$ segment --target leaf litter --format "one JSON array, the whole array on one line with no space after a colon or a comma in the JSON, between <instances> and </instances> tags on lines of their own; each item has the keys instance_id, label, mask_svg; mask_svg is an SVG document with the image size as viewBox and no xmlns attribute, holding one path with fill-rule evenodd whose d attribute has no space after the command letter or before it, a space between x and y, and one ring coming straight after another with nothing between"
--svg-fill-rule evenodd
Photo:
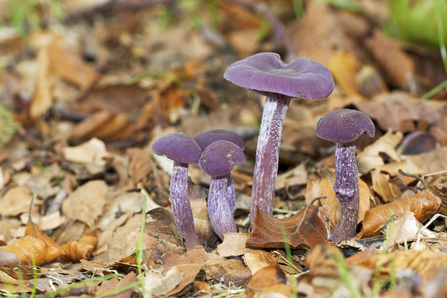
<instances>
[{"instance_id":1,"label":"leaf litter","mask_svg":"<svg viewBox=\"0 0 447 298\"><path fill-rule=\"evenodd\" d=\"M154 1L117 1L69 1L22 4L32 14L13 20L5 11L18 12L13 2L0 2L3 28L0 32L0 145L0 292L11 295L25 292L39 297L112 295L120 297L154 296L203 297L255 297L374 296L439 297L446 293L445 278L447 243L445 220L447 168L446 88L440 89L427 100L421 97L447 78L440 52L423 43L414 45L399 40L386 24L400 21L395 7L383 1L357 1L345 8L338 1L292 1L261 1L221 0L212 4L201 1ZM337 87L327 99L312 102L293 98L284 123L273 216L258 211L253 231L249 231L248 217L257 137L264 99L253 92L238 88L221 79L225 69L235 61L258 52L280 52L287 62L296 57L308 57L330 68ZM191 136L208 129L227 129L238 133L245 141L247 162L233 171L236 205L234 215L239 233L226 234L222 243L214 233L208 215L207 202L210 179L196 164L189 167L188 191L196 232L203 247L186 248L171 213L169 186L173 162L152 154L152 143L161 136L173 132L184 132ZM319 118L336 108L358 109L375 122L376 138L357 140L360 195L360 207L356 237L332 244L327 239L340 218L340 205L334 191L334 146L316 137L315 127ZM405 40L418 40L410 34L422 23L405 25ZM304 14L293 15L298 2L302 4ZM443 11L443 6L428 5L428 11Z\"/></svg>"}]
</instances>

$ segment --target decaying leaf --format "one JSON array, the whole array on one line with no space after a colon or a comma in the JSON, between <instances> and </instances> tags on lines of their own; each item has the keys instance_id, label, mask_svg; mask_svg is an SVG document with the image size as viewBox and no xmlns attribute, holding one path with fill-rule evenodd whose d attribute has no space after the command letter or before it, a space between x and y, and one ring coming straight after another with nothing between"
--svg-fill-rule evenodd
<instances>
[{"instance_id":1,"label":"decaying leaf","mask_svg":"<svg viewBox=\"0 0 447 298\"><path fill-rule=\"evenodd\" d=\"M61 245L61 247L66 255L62 257L62 261L69 262L78 262L82 259L89 259L91 254L93 251L98 241L97 237L90 235L84 235L77 241L71 241L65 244Z\"/></svg>"},{"instance_id":2,"label":"decaying leaf","mask_svg":"<svg viewBox=\"0 0 447 298\"><path fill-rule=\"evenodd\" d=\"M436 196L429 190L424 190L422 192L409 197L397 200L390 203L378 206L367 211L364 219L362 229L357 236L361 238L379 235L381 230L390 217L395 214L398 218L402 216L406 210L413 212L416 219L422 223L435 213L441 205L441 199Z\"/></svg>"},{"instance_id":3,"label":"decaying leaf","mask_svg":"<svg viewBox=\"0 0 447 298\"><path fill-rule=\"evenodd\" d=\"M241 260L237 259L214 259L208 261L204 263L203 270L205 271L207 280L212 280L216 282L222 282L226 285L229 285L231 283L236 286L246 285L249 281L252 276L250 269L244 266Z\"/></svg>"},{"instance_id":4,"label":"decaying leaf","mask_svg":"<svg viewBox=\"0 0 447 298\"><path fill-rule=\"evenodd\" d=\"M78 146L72 147L67 147L63 149L65 159L77 163L81 163L86 167L90 174L97 174L103 171L106 164L106 159L109 155L105 147L105 143L98 139L94 138L89 141Z\"/></svg>"},{"instance_id":5,"label":"decaying leaf","mask_svg":"<svg viewBox=\"0 0 447 298\"><path fill-rule=\"evenodd\" d=\"M179 271L179 270L175 265L166 271L162 274L161 272L154 270L150 270L144 278L145 285L145 289L149 290L154 295L165 295L169 292L173 290L183 279L185 273Z\"/></svg>"},{"instance_id":6,"label":"decaying leaf","mask_svg":"<svg viewBox=\"0 0 447 298\"><path fill-rule=\"evenodd\" d=\"M30 236L24 236L26 237L17 240L12 244L6 246L2 246L1 249L13 253L21 259L32 265L32 259L33 257L37 266L50 262L55 259L59 257L63 254L58 251L54 254L54 253L55 251L53 247L48 248L53 254L47 253L47 245L41 240L37 238Z\"/></svg>"},{"instance_id":7,"label":"decaying leaf","mask_svg":"<svg viewBox=\"0 0 447 298\"><path fill-rule=\"evenodd\" d=\"M323 222L318 215L318 207L311 205L289 218L277 219L271 217L261 210L258 211L254 221L254 228L251 236L247 241L247 246L266 248L284 248L284 242L286 237L289 244L292 248L312 247L326 242L328 237L326 228Z\"/></svg>"},{"instance_id":8,"label":"decaying leaf","mask_svg":"<svg viewBox=\"0 0 447 298\"><path fill-rule=\"evenodd\" d=\"M135 273L135 272L132 271L129 273L121 280L116 279L116 278L104 281L101 285L97 290L95 294L96 296L100 296L102 294L113 291L118 290L131 284L137 281L138 279ZM130 298L132 295L132 289L128 289L113 295L107 296L105 297L109 297L113 296L115 298Z\"/></svg>"},{"instance_id":9,"label":"decaying leaf","mask_svg":"<svg viewBox=\"0 0 447 298\"><path fill-rule=\"evenodd\" d=\"M9 190L5 193L0 201L0 215L7 216L13 216L28 212L29 211L29 207L31 203L32 198L32 194L30 188L26 186L15 186ZM40 200L36 198L35 205L41 204Z\"/></svg>"},{"instance_id":10,"label":"decaying leaf","mask_svg":"<svg viewBox=\"0 0 447 298\"><path fill-rule=\"evenodd\" d=\"M291 285L287 285L287 281L286 277L284 273L279 266L275 265L271 265L263 268L257 272L253 275L250 281L247 285L247 293L248 297L253 298L257 294L272 293L280 293L288 297L292 294L293 290Z\"/></svg>"},{"instance_id":11,"label":"decaying leaf","mask_svg":"<svg viewBox=\"0 0 447 298\"><path fill-rule=\"evenodd\" d=\"M171 252L167 252L162 258L164 266L163 274L165 273L173 267L177 267L180 272L184 274L182 281L173 289L166 294L166 295L170 296L174 295L184 289L185 286L193 282L197 275L201 269L205 261L205 252L204 248L200 246L197 246L192 248L188 248L187 252L181 256Z\"/></svg>"},{"instance_id":12,"label":"decaying leaf","mask_svg":"<svg viewBox=\"0 0 447 298\"><path fill-rule=\"evenodd\" d=\"M246 241L250 238L251 234L247 233L224 233L224 240L222 244L218 245L217 250L218 254L222 257L236 256L243 255L246 250Z\"/></svg>"},{"instance_id":13,"label":"decaying leaf","mask_svg":"<svg viewBox=\"0 0 447 298\"><path fill-rule=\"evenodd\" d=\"M387 203L391 202L397 199L403 194L397 185L390 182L391 176L376 169L371 171L371 176L373 184L373 188L376 193L380 195L383 200ZM396 163L397 165L400 163Z\"/></svg>"},{"instance_id":14,"label":"decaying leaf","mask_svg":"<svg viewBox=\"0 0 447 298\"><path fill-rule=\"evenodd\" d=\"M81 221L92 227L100 215L102 215L103 209L106 203L106 195L108 191L107 184L101 180L92 180L83 185L78 188L63 201L62 208L64 214L70 219L76 219Z\"/></svg>"},{"instance_id":15,"label":"decaying leaf","mask_svg":"<svg viewBox=\"0 0 447 298\"><path fill-rule=\"evenodd\" d=\"M245 263L250 269L252 273L253 274L254 274L261 269L268 266L277 265L276 259L273 253L258 249L260 250L247 249L243 257Z\"/></svg>"}]
</instances>

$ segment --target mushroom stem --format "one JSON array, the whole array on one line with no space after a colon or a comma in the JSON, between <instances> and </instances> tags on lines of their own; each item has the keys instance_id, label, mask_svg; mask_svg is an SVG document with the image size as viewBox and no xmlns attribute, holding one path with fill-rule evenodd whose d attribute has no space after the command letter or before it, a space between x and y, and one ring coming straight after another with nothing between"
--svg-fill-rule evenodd
<instances>
[{"instance_id":1,"label":"mushroom stem","mask_svg":"<svg viewBox=\"0 0 447 298\"><path fill-rule=\"evenodd\" d=\"M234 184L231 173L228 173L227 180L227 192L228 200L231 212L234 214L235 208L235 199L236 201L235 194Z\"/></svg>"},{"instance_id":2,"label":"mushroom stem","mask_svg":"<svg viewBox=\"0 0 447 298\"><path fill-rule=\"evenodd\" d=\"M336 143L335 162L336 181L333 188L338 199L340 200L341 212L339 220L334 230L329 239L334 242L336 242L355 236L358 219L359 207L359 195L358 172L355 157L355 145L354 141L349 143Z\"/></svg>"},{"instance_id":3,"label":"mushroom stem","mask_svg":"<svg viewBox=\"0 0 447 298\"><path fill-rule=\"evenodd\" d=\"M208 204L209 218L214 231L222 241L224 237L223 233L237 233L237 228L234 222L233 213L230 207L227 197L227 179L228 175L223 175L221 176L212 176L209 191Z\"/></svg>"},{"instance_id":4,"label":"mushroom stem","mask_svg":"<svg viewBox=\"0 0 447 298\"><path fill-rule=\"evenodd\" d=\"M189 164L174 161L173 171L172 172L170 188L171 200L171 206L175 223L181 235L185 240L185 247L191 247L201 245L194 228L193 217L192 211L188 196L188 187L187 183L188 179L188 170Z\"/></svg>"},{"instance_id":5,"label":"mushroom stem","mask_svg":"<svg viewBox=\"0 0 447 298\"><path fill-rule=\"evenodd\" d=\"M275 190L275 186L278 168L279 150L281 141L282 129L286 112L290 103L291 98L283 95L276 95L275 98L271 97L266 97L258 139L256 155L256 159L253 177L252 200L250 214L250 221L251 229L254 229L254 223L257 207L272 216Z\"/></svg>"}]
</instances>

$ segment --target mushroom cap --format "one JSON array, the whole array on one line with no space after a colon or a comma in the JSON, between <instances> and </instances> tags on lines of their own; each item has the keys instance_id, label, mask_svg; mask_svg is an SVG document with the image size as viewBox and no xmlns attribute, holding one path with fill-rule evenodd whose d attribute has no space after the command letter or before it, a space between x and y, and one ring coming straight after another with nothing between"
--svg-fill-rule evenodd
<instances>
[{"instance_id":1,"label":"mushroom cap","mask_svg":"<svg viewBox=\"0 0 447 298\"><path fill-rule=\"evenodd\" d=\"M375 128L371 119L364 113L356 110L344 109L336 109L322 117L317 124L316 131L317 136L325 140L335 143L346 143L353 142L359 138L362 134L366 134L369 137L374 137L375 133Z\"/></svg>"},{"instance_id":2,"label":"mushroom cap","mask_svg":"<svg viewBox=\"0 0 447 298\"><path fill-rule=\"evenodd\" d=\"M256 91L261 94L271 97L285 96L293 98L316 99L320 99L328 97L332 92L334 88L334 81L329 69L319 63L307 58L298 58L287 64L283 62L277 53L265 52L256 54L234 63L229 66L224 74L224 78L229 81L238 86Z\"/></svg>"},{"instance_id":3,"label":"mushroom cap","mask_svg":"<svg viewBox=\"0 0 447 298\"><path fill-rule=\"evenodd\" d=\"M216 129L204 131L199 133L195 136L193 138L197 143L203 152L207 146L217 141L223 140L232 142L238 146L243 150L245 149L245 144L241 136L234 132L222 129Z\"/></svg>"},{"instance_id":4,"label":"mushroom cap","mask_svg":"<svg viewBox=\"0 0 447 298\"><path fill-rule=\"evenodd\" d=\"M200 159L199 164L203 171L207 174L211 176L220 176L225 175L231 172L234 166L244 164L246 159L244 154L241 148L237 145L230 141L220 140L222 141L217 141L211 144L204 150Z\"/></svg>"},{"instance_id":5,"label":"mushroom cap","mask_svg":"<svg viewBox=\"0 0 447 298\"><path fill-rule=\"evenodd\" d=\"M172 133L164 136L158 139L153 143L152 148L153 152L158 155L164 155L168 158L175 161L183 163L193 164L197 164L200 158L202 152L198 144L190 137L186 133L180 132L178 133Z\"/></svg>"}]
</instances>

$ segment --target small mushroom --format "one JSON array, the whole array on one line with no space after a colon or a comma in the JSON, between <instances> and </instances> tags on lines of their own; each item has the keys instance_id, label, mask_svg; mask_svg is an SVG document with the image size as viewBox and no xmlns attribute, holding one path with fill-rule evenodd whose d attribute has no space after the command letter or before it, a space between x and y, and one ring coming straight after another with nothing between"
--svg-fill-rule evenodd
<instances>
[{"instance_id":1,"label":"small mushroom","mask_svg":"<svg viewBox=\"0 0 447 298\"><path fill-rule=\"evenodd\" d=\"M210 130L204 131L199 133L195 136L193 138L199 145L203 152L206 148L208 146L214 142L221 140L229 141L239 146L241 150L245 150L245 144L241 136L234 132L226 130L220 129ZM230 171L227 178L228 191L227 195L228 199L232 213L234 213L235 209L235 193L233 181Z\"/></svg>"},{"instance_id":2,"label":"small mushroom","mask_svg":"<svg viewBox=\"0 0 447 298\"><path fill-rule=\"evenodd\" d=\"M211 180L208 198L208 212L210 221L214 231L221 240L225 239L223 233L228 233L237 232L237 228L234 222L233 213L230 207L227 196L227 179L228 175L236 165L241 165L245 163L245 156L241 148L235 144L229 141L217 141L206 147L200 158L199 165L205 173L211 176Z\"/></svg>"},{"instance_id":3,"label":"small mushroom","mask_svg":"<svg viewBox=\"0 0 447 298\"><path fill-rule=\"evenodd\" d=\"M330 71L323 65L307 58L298 58L285 65L277 53L259 53L236 62L229 66L224 75L225 79L241 87L253 90L266 96L258 140L253 178L252 200L250 214L250 220L252 230L256 211L258 207L268 214L272 216L276 178L278 169L279 148L281 141L282 127L291 98L322 99L330 95L334 87L334 82Z\"/></svg>"},{"instance_id":4,"label":"small mushroom","mask_svg":"<svg viewBox=\"0 0 447 298\"><path fill-rule=\"evenodd\" d=\"M317 136L325 140L336 143L335 160L335 182L333 188L337 198L340 200L341 212L339 220L334 230L329 239L334 242L338 242L344 239L352 237L356 234L356 230L359 210L359 196L358 173L355 156L355 142L361 135L365 134L369 137L375 136L375 128L373 122L367 115L359 111L347 109L336 109L322 117L317 124L316 131Z\"/></svg>"},{"instance_id":5,"label":"small mushroom","mask_svg":"<svg viewBox=\"0 0 447 298\"><path fill-rule=\"evenodd\" d=\"M185 247L191 247L196 246L201 244L195 231L192 211L188 195L188 170L189 164L197 164L199 160L202 151L197 143L185 133L171 133L160 138L155 141L152 147L153 152L158 155L164 155L168 158L174 161L173 169L171 178L170 189L170 197L172 210L175 223L181 235L185 240Z\"/></svg>"}]
</instances>

